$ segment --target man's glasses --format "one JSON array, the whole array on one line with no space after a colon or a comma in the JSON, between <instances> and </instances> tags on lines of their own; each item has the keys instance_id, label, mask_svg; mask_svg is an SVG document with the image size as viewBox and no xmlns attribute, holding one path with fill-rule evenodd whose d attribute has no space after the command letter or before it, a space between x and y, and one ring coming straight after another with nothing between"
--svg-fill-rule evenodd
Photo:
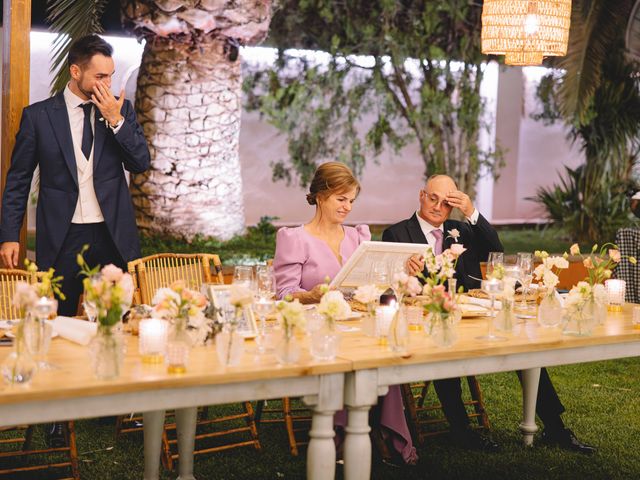
<instances>
[{"instance_id":1,"label":"man's glasses","mask_svg":"<svg viewBox=\"0 0 640 480\"><path fill-rule=\"evenodd\" d=\"M437 195L433 193L429 193L423 190L423 192L427 201L427 203L433 205L443 207L450 207L449 203L446 200L446 198L441 198Z\"/></svg>"}]
</instances>

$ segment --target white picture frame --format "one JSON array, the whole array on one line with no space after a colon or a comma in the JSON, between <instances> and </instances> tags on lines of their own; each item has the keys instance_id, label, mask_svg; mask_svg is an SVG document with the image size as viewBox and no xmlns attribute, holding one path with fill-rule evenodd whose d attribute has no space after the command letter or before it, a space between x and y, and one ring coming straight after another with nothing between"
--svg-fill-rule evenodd
<instances>
[{"instance_id":1,"label":"white picture frame","mask_svg":"<svg viewBox=\"0 0 640 480\"><path fill-rule=\"evenodd\" d=\"M228 296L230 293L231 285L209 284L203 284L202 288L202 292L208 299L216 309L224 308L226 302L228 306ZM243 314L235 330L242 336L246 338L255 338L258 333L257 323L251 305L246 305L243 309ZM217 310L218 321L224 322L224 313Z\"/></svg>"},{"instance_id":2,"label":"white picture frame","mask_svg":"<svg viewBox=\"0 0 640 480\"><path fill-rule=\"evenodd\" d=\"M353 289L369 283L369 273L371 265L375 262L379 262L396 263L404 265L409 258L415 254L423 255L429 244L402 243L375 241L363 241L334 278L330 284L333 287L341 289Z\"/></svg>"}]
</instances>

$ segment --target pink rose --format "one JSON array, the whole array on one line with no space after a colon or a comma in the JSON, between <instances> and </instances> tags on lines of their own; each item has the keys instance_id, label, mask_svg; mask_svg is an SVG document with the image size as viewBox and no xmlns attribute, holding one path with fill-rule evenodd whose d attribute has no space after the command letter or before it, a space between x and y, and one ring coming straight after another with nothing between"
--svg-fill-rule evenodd
<instances>
[{"instance_id":1,"label":"pink rose","mask_svg":"<svg viewBox=\"0 0 640 480\"><path fill-rule=\"evenodd\" d=\"M466 251L466 249L462 244L456 243L451 245L450 249L452 254L456 257L460 256L460 255Z\"/></svg>"}]
</instances>

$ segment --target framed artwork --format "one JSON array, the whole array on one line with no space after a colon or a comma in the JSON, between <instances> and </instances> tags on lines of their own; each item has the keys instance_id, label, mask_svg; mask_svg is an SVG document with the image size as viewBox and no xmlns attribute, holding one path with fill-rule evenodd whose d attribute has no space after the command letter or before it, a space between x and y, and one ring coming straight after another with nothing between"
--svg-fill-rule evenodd
<instances>
[{"instance_id":1,"label":"framed artwork","mask_svg":"<svg viewBox=\"0 0 640 480\"><path fill-rule=\"evenodd\" d=\"M202 292L209 300L216 309L216 320L222 323L226 323L231 318L235 315L235 308L230 302L231 285L209 284L202 285ZM243 314L238 320L238 324L236 328L238 333L246 338L254 338L258 332L257 325L251 305L246 305L243 309Z\"/></svg>"},{"instance_id":2,"label":"framed artwork","mask_svg":"<svg viewBox=\"0 0 640 480\"><path fill-rule=\"evenodd\" d=\"M343 289L353 289L369 283L370 269L373 264L381 264L403 268L407 260L414 254L423 254L428 246L427 244L402 243L374 241L365 241L360 244L356 250L334 278L330 285L337 288Z\"/></svg>"}]
</instances>

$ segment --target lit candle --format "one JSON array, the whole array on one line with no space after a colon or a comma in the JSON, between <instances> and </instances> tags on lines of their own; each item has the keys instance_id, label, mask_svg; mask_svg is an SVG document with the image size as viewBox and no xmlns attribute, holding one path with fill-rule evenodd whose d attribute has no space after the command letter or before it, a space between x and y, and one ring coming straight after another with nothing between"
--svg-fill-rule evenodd
<instances>
[{"instance_id":1,"label":"lit candle","mask_svg":"<svg viewBox=\"0 0 640 480\"><path fill-rule=\"evenodd\" d=\"M610 310L619 311L624 303L625 299L625 295L626 283L624 280L614 279L610 279L605 281L605 286L607 290L608 298L608 302Z\"/></svg>"},{"instance_id":2,"label":"lit candle","mask_svg":"<svg viewBox=\"0 0 640 480\"><path fill-rule=\"evenodd\" d=\"M375 328L376 336L380 338L386 338L389 332L389 329L397 310L396 302L394 300L388 305L376 307L376 317Z\"/></svg>"},{"instance_id":3,"label":"lit candle","mask_svg":"<svg viewBox=\"0 0 640 480\"><path fill-rule=\"evenodd\" d=\"M139 330L139 352L144 363L162 363L167 343L168 325L168 321L154 318L149 319L144 319L140 321Z\"/></svg>"}]
</instances>

